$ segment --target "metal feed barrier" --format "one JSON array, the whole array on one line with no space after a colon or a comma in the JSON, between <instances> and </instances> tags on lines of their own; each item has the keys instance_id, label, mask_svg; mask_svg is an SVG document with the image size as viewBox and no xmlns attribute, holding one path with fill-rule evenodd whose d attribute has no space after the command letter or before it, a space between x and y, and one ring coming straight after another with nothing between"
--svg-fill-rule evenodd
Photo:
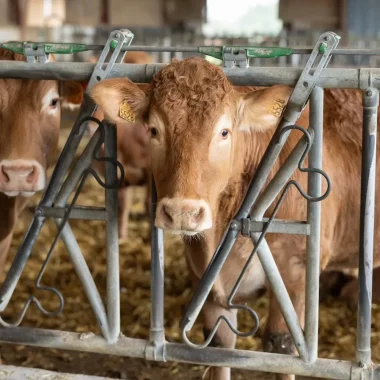
<instances>
[{"instance_id":1,"label":"metal feed barrier","mask_svg":"<svg viewBox=\"0 0 380 380\"><path fill-rule=\"evenodd\" d=\"M372 363L370 346L372 279L377 113L379 101L380 69L330 69L326 68L340 38L332 32L321 35L303 70L275 68L241 68L234 65L246 53L243 48L236 52L224 49L225 73L234 85L266 86L284 84L294 87L287 108L256 172L240 209L228 228L197 289L181 322L182 335L186 344L165 342L163 305L164 301L164 262L163 231L152 226L151 287L151 312L150 335L148 341L121 336L120 319L117 188L122 178L117 179L117 169L123 170L117 161L116 142L116 128L91 117L96 108L88 93L95 83L110 77L128 77L137 83L148 83L164 65L136 65L120 64L134 36L127 29L112 32L96 65L83 63L49 63L45 47L25 46L29 62L0 62L0 77L34 79L89 80L89 84L77 119L58 161L48 186L35 212L33 219L3 284L0 289L0 312L6 309L46 218L53 217L58 225L57 236L47 254L35 287L57 295L60 307L52 313L44 309L37 298L31 295L20 314L12 324L0 318L0 342L142 358L157 361L173 361L333 379L360 380L380 379L380 366ZM322 171L323 111L323 88L360 88L363 92L363 136L359 271L360 278L356 357L355 362L318 358L318 306L320 225L321 201L327 197L331 187L328 175ZM278 301L299 355L295 356L243 350L235 350L207 347L221 321L220 317L205 344L196 345L189 341L186 334L192 327L239 233L251 239L255 247L228 300L229 307L247 311L252 317L254 324L249 333L243 333L231 327L229 320L223 319L237 335L244 336L255 333L259 322L255 311L246 306L233 304L233 297L250 260L257 254ZM56 243L60 236L65 244L75 269L98 321L103 336L51 330L18 327L32 301L46 315L55 316L62 311L64 303L63 297L59 290L42 285L41 280ZM307 236L306 291L306 321L304 331L301 326L265 238L268 233L301 234ZM69 219L106 220L107 288L107 303L105 307L70 226ZM290 186L295 186L308 203L307 221L285 221L274 218ZM93 175L105 190L105 208L76 206L76 200L88 175ZM289 134L296 129L304 134L284 164L265 188L266 180ZM69 172L69 170L89 120L99 122L99 128ZM306 130L294 124L310 97L310 128ZM308 173L308 194L304 193L298 184L290 179L296 169ZM91 167L92 158L105 161L106 171L104 184ZM263 217L265 212L280 193L280 198L268 220ZM99 146L105 144L105 157L98 157ZM156 192L153 185L153 221L155 217ZM327 181L327 191L321 195L322 180ZM72 203L67 205L69 197L78 185ZM307 154L309 168L301 166Z\"/></svg>"}]
</instances>

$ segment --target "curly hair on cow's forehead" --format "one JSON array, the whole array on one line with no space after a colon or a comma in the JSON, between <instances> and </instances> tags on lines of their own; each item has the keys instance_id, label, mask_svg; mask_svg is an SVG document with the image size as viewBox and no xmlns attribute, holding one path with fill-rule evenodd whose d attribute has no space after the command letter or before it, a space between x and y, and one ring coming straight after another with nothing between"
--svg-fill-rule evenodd
<instances>
[{"instance_id":1,"label":"curly hair on cow's forehead","mask_svg":"<svg viewBox=\"0 0 380 380\"><path fill-rule=\"evenodd\" d=\"M153 94L156 104L165 109L179 109L176 107L182 107L190 108L191 112L207 114L222 104L225 98L231 91L232 87L223 71L218 67L199 57L193 57L180 61L175 61L165 67L155 75L152 82L153 86Z\"/></svg>"}]
</instances>

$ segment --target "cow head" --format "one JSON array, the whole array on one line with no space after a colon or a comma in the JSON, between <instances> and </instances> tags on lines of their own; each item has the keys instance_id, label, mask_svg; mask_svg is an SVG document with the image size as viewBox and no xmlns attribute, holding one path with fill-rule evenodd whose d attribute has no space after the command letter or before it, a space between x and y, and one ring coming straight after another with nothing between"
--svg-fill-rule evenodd
<instances>
[{"instance_id":1,"label":"cow head","mask_svg":"<svg viewBox=\"0 0 380 380\"><path fill-rule=\"evenodd\" d=\"M235 90L221 69L200 58L190 58L180 62L176 61L163 68L155 77L148 91L143 91L127 79L110 79L98 84L93 88L92 95L104 112L106 117L117 123L123 121L120 117L125 109L139 120L147 120L150 130L150 144L151 166L158 194L156 225L161 228L185 235L194 235L211 228L218 203L226 187L236 176L236 172L245 168L236 166L243 140L252 140L251 145L257 143L260 138L260 134L276 127L280 120L278 107L283 108L291 92L290 88L278 86L245 94Z\"/></svg>"},{"instance_id":2,"label":"cow head","mask_svg":"<svg viewBox=\"0 0 380 380\"><path fill-rule=\"evenodd\" d=\"M0 193L4 193L9 196L30 196L36 192L44 189L46 181L46 169L54 157L54 151L57 145L59 133L61 109L61 101L64 100L68 103L81 103L83 94L83 87L81 83L69 81L60 82L53 80L30 80L0 79ZM24 60L22 56L0 50L0 60Z\"/></svg>"}]
</instances>

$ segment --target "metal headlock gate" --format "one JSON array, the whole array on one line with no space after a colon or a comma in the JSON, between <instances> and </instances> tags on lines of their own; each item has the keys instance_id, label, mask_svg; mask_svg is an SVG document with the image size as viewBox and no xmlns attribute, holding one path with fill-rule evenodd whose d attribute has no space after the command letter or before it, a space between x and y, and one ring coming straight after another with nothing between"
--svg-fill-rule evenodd
<instances>
[{"instance_id":1,"label":"metal headlock gate","mask_svg":"<svg viewBox=\"0 0 380 380\"><path fill-rule=\"evenodd\" d=\"M304 70L280 68L247 68L244 61L250 54L248 48L223 48L224 72L234 85L268 86L278 84L294 86L287 108L256 172L241 207L227 230L208 267L181 321L182 336L186 344L165 342L163 305L164 299L164 265L163 231L152 226L151 283L151 313L150 336L148 340L125 337L120 332L120 316L117 188L121 178L117 179L117 169L123 170L117 160L115 127L90 117L97 108L88 94L92 86L101 80L112 77L129 77L133 82L148 83L164 65L155 64L142 65L120 64L133 38L133 34L127 30L118 30L111 33L97 64L48 62L46 54L57 52L41 44L23 43L21 52L27 55L28 62L0 62L0 77L34 79L85 80L89 81L79 115L56 165L50 181L35 212L33 219L3 284L0 289L0 312L5 311L46 218L54 218L58 228L57 236L47 254L36 283L36 288L54 293L59 299L60 307L52 313L44 309L37 298L30 296L16 322L7 323L0 316L0 342L126 356L158 361L174 361L343 380L359 380L380 379L380 366L372 363L370 346L372 270L376 149L369 149L376 146L378 95L380 84L380 69L330 69L326 67L332 54L359 54L363 52L335 50L340 37L333 33L326 33L321 36L313 50L305 50L297 53L311 53ZM359 299L356 357L355 362L317 358L320 223L321 201L327 197L331 189L328 175L322 171L323 88L360 88L363 92L363 116L362 189L361 207L359 269ZM237 335L246 336L255 332L259 322L256 313L247 306L233 304L232 299L248 264L257 253L278 302L300 356L207 347L223 319ZM62 311L64 303L60 290L42 285L41 279L59 237L63 240L98 322L103 336L93 334L18 327L32 301L44 315L55 316ZM255 247L228 300L229 307L249 311L255 325L249 333L243 333L233 328L227 319L220 317L207 340L200 346L189 341L186 334L192 327L239 233L251 239ZM304 331L301 326L265 238L266 233L305 234L307 238L306 289L306 321ZM106 220L107 306L103 302L69 224L69 219ZM307 222L275 220L276 213L290 186L295 186L308 203ZM93 175L105 190L105 208L75 206L76 200L88 175ZM295 128L304 134L284 164L265 188L266 179L288 136ZM70 171L68 171L90 119L99 123L99 127ZM308 173L308 194L304 193L297 183L289 179L297 168ZM310 97L310 125L308 130L294 125ZM105 184L90 167L93 157L106 162ZM263 218L265 212L280 193L280 198L270 219ZM321 195L322 179L327 180L327 191ZM153 220L155 216L156 193L153 185ZM98 157L98 149L104 143L105 157ZM75 195L71 204L66 203L76 187ZM308 169L301 165L308 154ZM374 50L363 54L376 54Z\"/></svg>"}]
</instances>

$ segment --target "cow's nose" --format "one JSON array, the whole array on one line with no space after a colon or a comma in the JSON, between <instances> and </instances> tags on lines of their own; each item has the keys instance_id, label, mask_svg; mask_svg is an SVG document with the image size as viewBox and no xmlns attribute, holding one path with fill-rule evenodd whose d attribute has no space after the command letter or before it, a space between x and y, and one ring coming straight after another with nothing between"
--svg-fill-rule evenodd
<instances>
[{"instance_id":1,"label":"cow's nose","mask_svg":"<svg viewBox=\"0 0 380 380\"><path fill-rule=\"evenodd\" d=\"M44 172L40 164L35 161L27 160L4 160L0 162L0 191L12 196L21 194L24 195L32 195L30 194L23 194L26 193L33 193L42 190L44 187Z\"/></svg>"},{"instance_id":2,"label":"cow's nose","mask_svg":"<svg viewBox=\"0 0 380 380\"><path fill-rule=\"evenodd\" d=\"M203 200L196 200L173 198L175 199L164 198L159 202L156 217L156 226L165 229L184 234L193 234L201 232L212 227L211 211L207 203Z\"/></svg>"}]
</instances>

